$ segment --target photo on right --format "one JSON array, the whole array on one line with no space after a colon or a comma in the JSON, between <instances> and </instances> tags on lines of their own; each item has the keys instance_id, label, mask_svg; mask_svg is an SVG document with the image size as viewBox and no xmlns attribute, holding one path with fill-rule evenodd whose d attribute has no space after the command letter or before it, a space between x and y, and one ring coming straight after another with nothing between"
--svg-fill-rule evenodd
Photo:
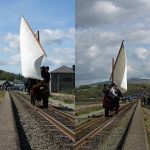
<instances>
[{"instance_id":1,"label":"photo on right","mask_svg":"<svg viewBox=\"0 0 150 150\"><path fill-rule=\"evenodd\" d=\"M150 7L150 2L146 0L121 1L117 0L113 1L109 0L106 1L102 0L75 0L75 53L76 75L75 102L75 149L92 150L149 150L150 146L150 58L149 60L150 52L150 38L149 34L150 30L150 15L149 11Z\"/></svg>"}]
</instances>

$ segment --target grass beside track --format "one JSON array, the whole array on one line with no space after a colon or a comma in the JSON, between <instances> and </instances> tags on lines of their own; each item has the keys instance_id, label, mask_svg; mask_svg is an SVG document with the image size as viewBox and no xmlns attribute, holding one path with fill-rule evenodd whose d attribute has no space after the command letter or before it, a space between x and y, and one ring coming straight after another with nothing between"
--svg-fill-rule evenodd
<instances>
[{"instance_id":1,"label":"grass beside track","mask_svg":"<svg viewBox=\"0 0 150 150\"><path fill-rule=\"evenodd\" d=\"M5 94L5 92L4 91L0 91L0 103L1 103Z\"/></svg>"},{"instance_id":2,"label":"grass beside track","mask_svg":"<svg viewBox=\"0 0 150 150\"><path fill-rule=\"evenodd\" d=\"M150 119L149 114L148 114L143 110L144 121L146 129L148 141L149 143L149 149L150 147ZM149 111L150 113L150 108Z\"/></svg>"},{"instance_id":3,"label":"grass beside track","mask_svg":"<svg viewBox=\"0 0 150 150\"><path fill-rule=\"evenodd\" d=\"M80 112L76 112L76 116L77 116L90 113L96 111L103 109L102 108L102 106L94 106L96 107L92 107Z\"/></svg>"}]
</instances>

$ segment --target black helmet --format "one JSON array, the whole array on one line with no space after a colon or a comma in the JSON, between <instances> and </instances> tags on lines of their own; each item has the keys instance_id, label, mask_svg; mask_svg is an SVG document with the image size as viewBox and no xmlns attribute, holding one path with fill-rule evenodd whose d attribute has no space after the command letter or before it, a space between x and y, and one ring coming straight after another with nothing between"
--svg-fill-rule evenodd
<instances>
[{"instance_id":1,"label":"black helmet","mask_svg":"<svg viewBox=\"0 0 150 150\"><path fill-rule=\"evenodd\" d=\"M112 87L116 86L116 84L114 83L112 83L111 86Z\"/></svg>"},{"instance_id":2,"label":"black helmet","mask_svg":"<svg viewBox=\"0 0 150 150\"><path fill-rule=\"evenodd\" d=\"M49 67L47 66L44 68L47 70L49 70Z\"/></svg>"},{"instance_id":3,"label":"black helmet","mask_svg":"<svg viewBox=\"0 0 150 150\"><path fill-rule=\"evenodd\" d=\"M41 69L45 69L45 66L42 66Z\"/></svg>"}]
</instances>

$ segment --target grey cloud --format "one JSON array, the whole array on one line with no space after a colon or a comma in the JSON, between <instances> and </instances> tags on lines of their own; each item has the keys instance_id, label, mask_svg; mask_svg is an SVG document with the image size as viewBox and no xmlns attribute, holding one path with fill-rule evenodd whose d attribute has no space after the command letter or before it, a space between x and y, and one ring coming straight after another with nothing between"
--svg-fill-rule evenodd
<instances>
[{"instance_id":1,"label":"grey cloud","mask_svg":"<svg viewBox=\"0 0 150 150\"><path fill-rule=\"evenodd\" d=\"M97 80L107 79L108 81L110 74L111 70L111 66L112 50L116 49L116 47L115 42L116 44L115 38L115 34L113 34L114 36L114 40L112 37L113 36L108 36L106 41L105 34L102 33L102 36L98 36L92 32L87 32L89 33L84 33L76 35L76 78L77 84L80 80L82 82L85 80L90 82L99 81ZM95 54L93 55L91 55L91 47L95 47ZM117 37L116 39L118 39L118 37L116 36ZM110 40L108 40L109 39L110 37Z\"/></svg>"},{"instance_id":2,"label":"grey cloud","mask_svg":"<svg viewBox=\"0 0 150 150\"><path fill-rule=\"evenodd\" d=\"M7 62L3 61L0 60L0 66L4 66L7 65Z\"/></svg>"},{"instance_id":3,"label":"grey cloud","mask_svg":"<svg viewBox=\"0 0 150 150\"><path fill-rule=\"evenodd\" d=\"M0 37L1 42L0 45L0 50L1 52L10 53L14 53L18 51L19 51L19 35L10 33L7 33L7 34Z\"/></svg>"},{"instance_id":4,"label":"grey cloud","mask_svg":"<svg viewBox=\"0 0 150 150\"><path fill-rule=\"evenodd\" d=\"M74 38L75 30L74 28L70 28L66 30L57 29L55 30L45 29L41 30L40 35L40 39L43 47L44 47L49 58L49 60L44 60L43 64L44 63L47 65L53 66L55 68L62 65L70 65L68 66L75 64L75 56L74 51L75 51L72 45L74 44ZM0 37L1 42L0 45L0 52L7 53L9 59L9 63L4 62L0 62L1 64L12 65L20 65L20 60L19 39L19 35L11 33L7 33L6 35ZM67 43L65 46L64 42L68 42Z\"/></svg>"},{"instance_id":5,"label":"grey cloud","mask_svg":"<svg viewBox=\"0 0 150 150\"><path fill-rule=\"evenodd\" d=\"M52 70L63 65L71 66L75 64L75 56L74 52L75 52L74 48L55 48L53 49L49 52L47 53L48 57L49 58L44 58L43 61L43 65L47 65L50 66L51 71Z\"/></svg>"},{"instance_id":6,"label":"grey cloud","mask_svg":"<svg viewBox=\"0 0 150 150\"><path fill-rule=\"evenodd\" d=\"M144 46L148 43L144 42L149 40L149 38L146 33L146 30L140 31L133 31L128 33L116 32L109 31L87 30L77 30L76 33L76 80L77 84L82 84L82 83L86 84L100 81L108 80L111 73L111 63L112 57L116 57L121 43L123 36L125 40L124 45L125 43L125 49L127 53L128 65L129 70L128 71L128 77L134 77L135 75L139 77L144 77L144 73L148 74L149 70L147 70L144 66L145 60L148 64L149 60L150 53L149 49L144 48ZM139 43L138 45L135 43ZM140 45L140 47L137 46ZM148 30L147 33L149 32ZM136 32L136 37L135 35Z\"/></svg>"},{"instance_id":7,"label":"grey cloud","mask_svg":"<svg viewBox=\"0 0 150 150\"><path fill-rule=\"evenodd\" d=\"M146 0L129 0L123 1L117 0L113 1L109 0L76 0L76 27L100 27L104 25L110 25L116 23L117 23L121 24L122 20L124 23L128 21L131 17L133 20L138 18L139 17L143 18L143 15L147 15L147 13L149 13L150 6L150 2Z\"/></svg>"},{"instance_id":8,"label":"grey cloud","mask_svg":"<svg viewBox=\"0 0 150 150\"><path fill-rule=\"evenodd\" d=\"M47 29L41 30L41 43L44 44L48 45L53 44L63 44L61 43L67 40L73 41L74 40L74 36L75 32L73 28L71 28L66 31L58 29L53 30L49 29Z\"/></svg>"}]
</instances>

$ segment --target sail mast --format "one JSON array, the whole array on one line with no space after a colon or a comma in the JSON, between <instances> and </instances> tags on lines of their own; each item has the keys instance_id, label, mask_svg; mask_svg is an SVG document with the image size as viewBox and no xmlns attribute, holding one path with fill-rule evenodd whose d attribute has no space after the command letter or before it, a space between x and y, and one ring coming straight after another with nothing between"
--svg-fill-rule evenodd
<instances>
[{"instance_id":1,"label":"sail mast","mask_svg":"<svg viewBox=\"0 0 150 150\"><path fill-rule=\"evenodd\" d=\"M110 76L110 81L111 79L113 83L114 79L114 69L118 60L119 55L123 46L124 49L123 43L124 41L123 39L122 42L116 59L116 62L114 58L112 58L112 72Z\"/></svg>"},{"instance_id":2,"label":"sail mast","mask_svg":"<svg viewBox=\"0 0 150 150\"><path fill-rule=\"evenodd\" d=\"M122 48L124 48L124 47L123 43L124 41L123 39L118 53L114 66L114 69L116 65L120 54Z\"/></svg>"},{"instance_id":3,"label":"sail mast","mask_svg":"<svg viewBox=\"0 0 150 150\"><path fill-rule=\"evenodd\" d=\"M116 59L112 58L112 74L111 78L112 80L112 84L114 81L114 68L115 60Z\"/></svg>"},{"instance_id":4,"label":"sail mast","mask_svg":"<svg viewBox=\"0 0 150 150\"><path fill-rule=\"evenodd\" d=\"M37 38L40 44L40 34L38 29L37 34Z\"/></svg>"},{"instance_id":5,"label":"sail mast","mask_svg":"<svg viewBox=\"0 0 150 150\"><path fill-rule=\"evenodd\" d=\"M110 81L111 79L113 83L115 83L122 93L126 92L127 90L127 64L126 53L124 49L123 40L119 50L116 61L115 62L114 64L114 57L112 60L112 72L110 77Z\"/></svg>"}]
</instances>

